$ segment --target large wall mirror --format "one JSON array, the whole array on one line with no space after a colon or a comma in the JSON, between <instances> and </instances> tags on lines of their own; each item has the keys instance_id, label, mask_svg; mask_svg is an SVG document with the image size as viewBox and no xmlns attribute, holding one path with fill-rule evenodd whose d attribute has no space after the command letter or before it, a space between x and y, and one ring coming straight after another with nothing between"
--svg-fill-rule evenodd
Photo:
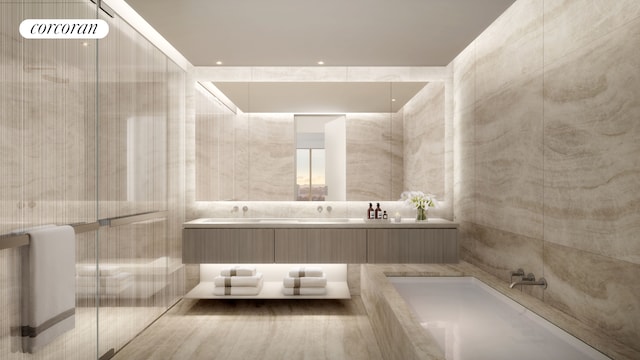
<instances>
[{"instance_id":1,"label":"large wall mirror","mask_svg":"<svg viewBox=\"0 0 640 360\"><path fill-rule=\"evenodd\" d=\"M428 83L420 82L198 82L196 94L196 201L225 200L313 201L332 200L367 201L378 200L397 200L403 189L404 116L403 109Z\"/></svg>"}]
</instances>

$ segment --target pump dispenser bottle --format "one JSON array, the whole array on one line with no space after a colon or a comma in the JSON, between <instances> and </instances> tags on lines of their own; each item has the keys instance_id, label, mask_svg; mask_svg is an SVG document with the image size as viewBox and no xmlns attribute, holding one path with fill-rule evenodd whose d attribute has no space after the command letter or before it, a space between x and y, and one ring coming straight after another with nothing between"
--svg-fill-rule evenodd
<instances>
[{"instance_id":1,"label":"pump dispenser bottle","mask_svg":"<svg viewBox=\"0 0 640 360\"><path fill-rule=\"evenodd\" d=\"M374 219L375 217L375 210L373 208L372 203L369 203L369 207L367 213L367 219Z\"/></svg>"}]
</instances>

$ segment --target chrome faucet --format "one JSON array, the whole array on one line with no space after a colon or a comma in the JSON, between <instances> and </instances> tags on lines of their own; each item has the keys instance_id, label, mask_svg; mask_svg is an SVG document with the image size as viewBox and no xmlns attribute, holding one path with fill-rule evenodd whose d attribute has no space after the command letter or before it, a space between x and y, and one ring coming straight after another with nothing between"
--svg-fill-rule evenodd
<instances>
[{"instance_id":1,"label":"chrome faucet","mask_svg":"<svg viewBox=\"0 0 640 360\"><path fill-rule=\"evenodd\" d=\"M536 280L534 274L530 273L525 276L519 281L513 282L510 284L510 288L513 288L514 286L521 285L540 285L544 287L545 290L547 287L547 283L543 276L540 280Z\"/></svg>"}]
</instances>

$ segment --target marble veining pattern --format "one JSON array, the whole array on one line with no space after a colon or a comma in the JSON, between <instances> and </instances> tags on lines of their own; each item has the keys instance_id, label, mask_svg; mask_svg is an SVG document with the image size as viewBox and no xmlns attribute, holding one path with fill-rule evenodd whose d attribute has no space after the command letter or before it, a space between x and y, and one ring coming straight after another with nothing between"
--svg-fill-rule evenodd
<instances>
[{"instance_id":1,"label":"marble veining pattern","mask_svg":"<svg viewBox=\"0 0 640 360\"><path fill-rule=\"evenodd\" d=\"M347 142L346 147L346 176L347 200L352 201L375 201L381 198L389 199L399 195L390 194L393 174L391 161L392 155L391 113L357 113L347 114L346 125Z\"/></svg>"},{"instance_id":2,"label":"marble veining pattern","mask_svg":"<svg viewBox=\"0 0 640 360\"><path fill-rule=\"evenodd\" d=\"M269 114L251 113L248 120L249 124L249 199L271 200L294 199L294 181L295 157L293 149L295 148L295 138L293 122L293 114Z\"/></svg>"},{"instance_id":3,"label":"marble veining pattern","mask_svg":"<svg viewBox=\"0 0 640 360\"><path fill-rule=\"evenodd\" d=\"M640 116L640 75L640 50L634 44L640 41L640 18L592 43L590 48L573 53L548 68L545 78L545 240L640 264L640 244L636 237L640 230L640 195L637 190L640 185L640 126L638 120Z\"/></svg>"},{"instance_id":4,"label":"marble veining pattern","mask_svg":"<svg viewBox=\"0 0 640 360\"><path fill-rule=\"evenodd\" d=\"M411 100L404 106L404 174L405 190L421 191L434 194L440 201L445 199L445 109L445 86L441 81L428 84Z\"/></svg>"},{"instance_id":5,"label":"marble veining pattern","mask_svg":"<svg viewBox=\"0 0 640 360\"><path fill-rule=\"evenodd\" d=\"M350 300L223 300L210 301L183 300L113 358L116 359L259 359L382 359L361 300L357 296Z\"/></svg>"},{"instance_id":6,"label":"marble veining pattern","mask_svg":"<svg viewBox=\"0 0 640 360\"><path fill-rule=\"evenodd\" d=\"M505 13L455 59L453 69L454 88L455 170L454 197L456 221L460 223L459 234L462 258L501 278L518 263L541 271L557 282L544 294L531 294L604 332L616 334L627 346L636 346L631 334L639 334L635 320L622 317L618 309L634 310L640 296L634 289L622 289L616 272L634 277L640 251L636 240L640 224L637 194L640 173L637 117L640 113L637 96L640 91L637 79L640 55L635 45L640 37L638 13L640 5L637 1L568 0L516 1ZM577 270L551 263L561 260L560 249ZM605 288L590 281L591 277L610 285Z\"/></svg>"}]
</instances>

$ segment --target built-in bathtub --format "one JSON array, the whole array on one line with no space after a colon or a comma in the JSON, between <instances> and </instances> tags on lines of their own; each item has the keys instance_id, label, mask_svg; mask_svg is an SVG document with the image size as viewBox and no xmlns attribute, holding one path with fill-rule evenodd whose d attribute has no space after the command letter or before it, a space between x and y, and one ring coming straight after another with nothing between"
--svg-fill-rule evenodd
<instances>
[{"instance_id":1,"label":"built-in bathtub","mask_svg":"<svg viewBox=\"0 0 640 360\"><path fill-rule=\"evenodd\" d=\"M536 314L558 327L552 328L551 332L561 329L574 336L576 341L582 341L612 359L640 359L640 352L623 344L603 330L579 320L542 301L539 296L546 290L534 286L510 289L508 271L505 280L489 274L478 267L464 261L454 264L363 264L360 268L360 295L368 315L375 336L384 358L390 360L400 359L407 360L445 360L446 349L439 344L446 343L426 330L421 324L430 320L422 320L412 308L411 302L404 299L393 282L395 277L440 278L455 277L469 277L474 278L495 292L521 306L519 311L531 315ZM485 347L500 347L505 338L516 337L515 332L509 332L507 336L493 335L493 331L498 325L492 318L479 323L478 328L485 334L489 334L493 342L485 341ZM541 350L545 345L536 344L537 348L528 352L535 355L533 359L554 359L543 354ZM528 355L524 353L509 354L508 359L526 359ZM551 277L549 287L560 286ZM435 308L439 305L429 305L430 300L425 302L426 308ZM471 359L483 359L480 354L474 353ZM479 307L479 302L471 302L470 308ZM456 302L460 296L456 295L447 302ZM502 306L511 306L499 301ZM484 358L495 359L492 355ZM526 342L535 342L531 338ZM412 284L408 287L418 287Z\"/></svg>"},{"instance_id":2,"label":"built-in bathtub","mask_svg":"<svg viewBox=\"0 0 640 360\"><path fill-rule=\"evenodd\" d=\"M518 359L523 360L553 359L562 360L610 359L601 353L480 281L472 277L390 277L389 280L409 306L422 326L436 341L447 360Z\"/></svg>"}]
</instances>

